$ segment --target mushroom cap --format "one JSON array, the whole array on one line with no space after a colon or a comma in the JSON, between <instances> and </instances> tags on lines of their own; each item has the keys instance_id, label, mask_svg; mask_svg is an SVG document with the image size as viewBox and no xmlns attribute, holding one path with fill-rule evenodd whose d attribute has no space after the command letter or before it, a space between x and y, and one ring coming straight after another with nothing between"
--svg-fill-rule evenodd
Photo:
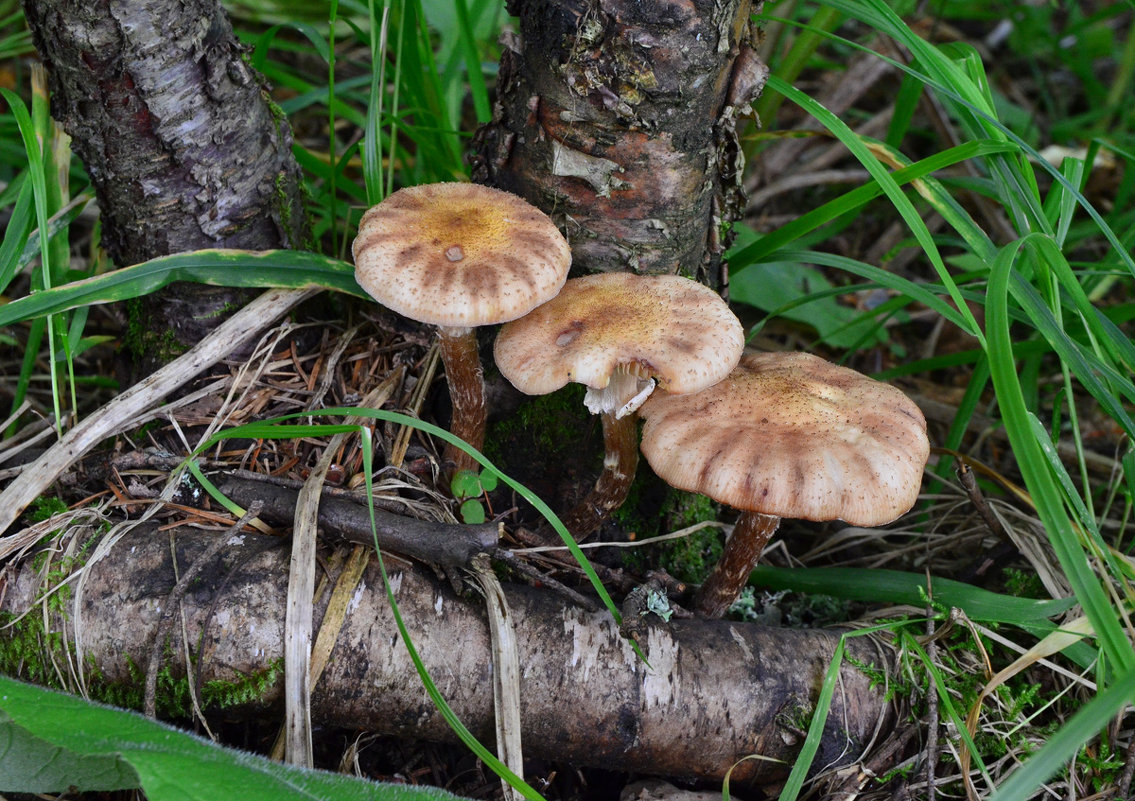
<instances>
[{"instance_id":1,"label":"mushroom cap","mask_svg":"<svg viewBox=\"0 0 1135 801\"><path fill-rule=\"evenodd\" d=\"M721 380L735 366L744 348L744 328L715 291L690 279L672 275L642 275L627 273L604 273L568 280L559 294L524 317L504 325L495 343L494 358L503 375L521 391L530 394L547 394L574 380L596 390L606 388L617 367L643 378L653 377L667 393L690 393Z\"/></svg>"},{"instance_id":2,"label":"mushroom cap","mask_svg":"<svg viewBox=\"0 0 1135 801\"><path fill-rule=\"evenodd\" d=\"M420 185L397 190L364 214L353 247L357 282L381 304L411 319L442 326L466 328L516 319L556 294L566 279L571 257L569 246L553 222L543 212L514 194L476 184L455 182Z\"/></svg>"},{"instance_id":3,"label":"mushroom cap","mask_svg":"<svg viewBox=\"0 0 1135 801\"><path fill-rule=\"evenodd\" d=\"M704 391L682 396L656 394L639 410L645 421L640 448L656 474L677 488L704 494L735 508L777 516L818 521L840 519L854 525L873 526L890 522L911 508L919 492L923 467L929 454L925 420L919 408L898 389L807 353L763 353L746 355L729 377Z\"/></svg>"}]
</instances>

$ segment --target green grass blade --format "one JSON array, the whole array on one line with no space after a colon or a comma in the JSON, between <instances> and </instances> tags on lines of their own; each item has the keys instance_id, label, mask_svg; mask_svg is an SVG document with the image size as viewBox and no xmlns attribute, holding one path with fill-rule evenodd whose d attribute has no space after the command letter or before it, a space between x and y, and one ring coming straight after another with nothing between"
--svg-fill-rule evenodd
<instances>
[{"instance_id":1,"label":"green grass blade","mask_svg":"<svg viewBox=\"0 0 1135 801\"><path fill-rule=\"evenodd\" d=\"M827 223L862 207L884 192L880 183L872 181L805 213L798 218L765 235L752 244L737 250L729 255L731 267L735 272L741 270L749 263L765 261L773 253ZM959 145L897 170L890 176L897 185L904 185L965 161L1010 150L1013 146L1003 143L986 140Z\"/></svg>"},{"instance_id":2,"label":"green grass blade","mask_svg":"<svg viewBox=\"0 0 1135 801\"><path fill-rule=\"evenodd\" d=\"M24 172L18 178L20 185L16 201L6 227L3 240L0 244L0 293L5 290L13 278L25 263L18 257L24 250L32 225L32 185Z\"/></svg>"},{"instance_id":3,"label":"green grass blade","mask_svg":"<svg viewBox=\"0 0 1135 801\"><path fill-rule=\"evenodd\" d=\"M209 285L256 288L280 287L295 288L318 286L366 298L366 294L358 287L352 266L336 259L307 252L286 250L258 251L226 250L201 250L162 257L21 298L0 308L0 326L57 313L86 305L119 301L146 295L175 281L193 281Z\"/></svg>"},{"instance_id":4,"label":"green grass blade","mask_svg":"<svg viewBox=\"0 0 1135 801\"><path fill-rule=\"evenodd\" d=\"M472 25L466 0L453 0L458 22L457 27L460 46L465 63L469 89L478 123L483 124L491 120L491 112L488 89L485 81L480 58L478 54Z\"/></svg>"},{"instance_id":5,"label":"green grass blade","mask_svg":"<svg viewBox=\"0 0 1135 801\"><path fill-rule=\"evenodd\" d=\"M0 93L8 104L18 126L25 150L32 189L37 226L40 231L48 231L48 208L49 196L46 179L44 158L43 139L37 138L36 128L31 116L21 100L15 93L7 89L0 89ZM37 274L44 289L51 289L54 267L49 236L39 236L39 253L41 261ZM55 427L58 434L62 435L62 425L56 369L54 359L48 359ZM56 321L48 315L45 327L48 339L49 353L55 354ZM20 384L26 389L30 374L21 372ZM29 370L35 363L29 363L26 353L22 370Z\"/></svg>"},{"instance_id":6,"label":"green grass blade","mask_svg":"<svg viewBox=\"0 0 1135 801\"><path fill-rule=\"evenodd\" d=\"M377 7L377 0L369 0L368 7L370 19L369 32L370 39L371 65L369 98L364 128L364 136L360 146L363 165L363 173L368 207L377 204L385 195L385 177L382 160L383 140L381 123L386 96L385 87L385 76L387 45L389 30L389 9L384 5L380 16Z\"/></svg>"},{"instance_id":7,"label":"green grass blade","mask_svg":"<svg viewBox=\"0 0 1135 801\"><path fill-rule=\"evenodd\" d=\"M1135 694L1135 669L1129 668L1116 678L1113 684L1082 706L1053 733L1043 747L1030 755L1023 765L1017 768L989 797L989 801L1024 801L1036 797L1037 790L1054 774L1075 757L1081 747L1109 726L1114 717L1131 704Z\"/></svg>"},{"instance_id":8,"label":"green grass blade","mask_svg":"<svg viewBox=\"0 0 1135 801\"><path fill-rule=\"evenodd\" d=\"M988 168L998 180L994 185L1011 187L1022 195L1031 195L1026 201L1037 204L1039 221L1048 226L1036 198L1036 182L1029 164L1035 164L1047 172L1071 194L1115 250L1114 254L1131 275L1135 276L1135 257L1103 217L1075 186L1031 146L999 121L988 97L966 71L936 47L915 34L882 0L824 0L827 4L891 37L908 49L925 72L880 54L860 44L826 32L820 34L840 44L885 60L897 69L916 77L960 112L959 119L968 138L976 140L991 139L1016 145L1017 153L1006 153L1004 158L1013 162L1009 168L997 157L989 159ZM774 20L796 26L796 21L760 16L760 20ZM1002 196L998 200L1009 206L1013 199ZM1021 234L1033 233L1038 229L1026 227ZM779 82L770 81L770 85L779 89Z\"/></svg>"},{"instance_id":9,"label":"green grass blade","mask_svg":"<svg viewBox=\"0 0 1135 801\"><path fill-rule=\"evenodd\" d=\"M776 590L786 589L813 594L824 594L843 599L920 606L925 605L925 597L933 597L936 603L961 609L970 619L1020 625L1045 621L1074 607L1076 599L1033 599L1004 595L958 581L937 577L928 578L925 574L884 569L828 568L781 568L759 564L750 576L752 586Z\"/></svg>"},{"instance_id":10,"label":"green grass blade","mask_svg":"<svg viewBox=\"0 0 1135 801\"><path fill-rule=\"evenodd\" d=\"M991 374L1002 417L1020 469L1061 566L1077 598L1094 628L1111 670L1125 672L1135 666L1135 654L1103 587L1088 561L1076 531L1066 513L1060 490L1052 475L1050 466L1035 438L1014 362L1009 326L1008 297L1013 269L1024 243L1020 240L1003 247L992 265L986 305L989 354Z\"/></svg>"},{"instance_id":11,"label":"green grass blade","mask_svg":"<svg viewBox=\"0 0 1135 801\"><path fill-rule=\"evenodd\" d=\"M858 276L878 285L892 290L932 309L963 331L968 331L971 324L970 320L959 312L956 307L944 301L928 286L915 283L905 278L878 267L850 258L818 251L782 249L775 254L778 260L815 264L833 267ZM936 284L933 288L942 289Z\"/></svg>"},{"instance_id":12,"label":"green grass blade","mask_svg":"<svg viewBox=\"0 0 1135 801\"><path fill-rule=\"evenodd\" d=\"M959 294L932 236L918 212L887 170L868 148L863 140L842 121L823 106L794 87L783 82L775 76L770 76L768 85L800 106L835 135L864 166L881 188L910 229L938 273L944 285L966 322L965 330L973 334L984 344L984 337L972 313Z\"/></svg>"},{"instance_id":13,"label":"green grass blade","mask_svg":"<svg viewBox=\"0 0 1135 801\"><path fill-rule=\"evenodd\" d=\"M1037 330L1042 334L1064 363L1068 365L1079 381L1092 395L1112 418L1122 426L1129 436L1135 437L1135 423L1121 404L1121 397L1125 397L1131 402L1135 402L1135 382L1091 352L1086 352L1068 336L1038 293L1017 271L1010 275L1010 291Z\"/></svg>"},{"instance_id":14,"label":"green grass blade","mask_svg":"<svg viewBox=\"0 0 1135 801\"><path fill-rule=\"evenodd\" d=\"M788 778L779 795L779 801L795 801L798 797L823 740L823 736L843 661L846 647L845 642L848 635L844 634L840 637L823 679L804 743L794 762Z\"/></svg>"}]
</instances>

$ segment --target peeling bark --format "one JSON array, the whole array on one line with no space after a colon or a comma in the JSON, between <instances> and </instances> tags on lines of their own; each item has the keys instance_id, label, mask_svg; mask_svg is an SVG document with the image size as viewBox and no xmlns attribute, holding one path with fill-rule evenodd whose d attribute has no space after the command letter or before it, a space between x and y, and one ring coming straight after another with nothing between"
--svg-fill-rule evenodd
<instances>
[{"instance_id":1,"label":"peeling bark","mask_svg":"<svg viewBox=\"0 0 1135 801\"><path fill-rule=\"evenodd\" d=\"M270 101L262 78L245 63L242 50L218 1L207 0L24 0L25 13L37 50L49 71L53 115L71 136L74 150L84 162L96 191L103 223L102 242L115 263L125 266L172 253L203 248L265 249L300 246L308 235L301 191L301 173L291 153L292 137L286 118ZM241 293L231 289L178 285L163 294L166 300L149 306L154 331L174 331L182 345L193 345L216 324L221 311L240 301Z\"/></svg>"},{"instance_id":2,"label":"peeling bark","mask_svg":"<svg viewBox=\"0 0 1135 801\"><path fill-rule=\"evenodd\" d=\"M722 223L741 217L740 173L743 162L736 139L735 120L761 92L768 71L751 49L750 0L678 0L644 3L633 0L510 0L509 10L520 19L521 37L504 42L493 121L477 133L473 178L518 193L550 214L564 230L572 245L574 265L586 272L631 270L652 273L682 273L724 290Z\"/></svg>"},{"instance_id":3,"label":"peeling bark","mask_svg":"<svg viewBox=\"0 0 1135 801\"><path fill-rule=\"evenodd\" d=\"M839 634L831 631L770 629L751 624L696 620L648 623L640 641L650 667L638 659L608 614L566 608L535 589L507 587L522 664L522 726L526 754L572 764L663 775L720 780L739 758L752 753L768 758L737 763L730 780L735 784L777 780L794 760ZM174 581L169 538L175 539L182 569L209 545L211 536L198 532L162 532L139 528L108 547L105 541L85 553L101 553L74 583L62 619L55 604L48 610L49 627L64 636L43 641L79 643L82 652L56 664L95 666L108 681L130 681L130 663L144 665L153 632ZM326 671L313 692L312 722L443 741L455 739L427 697L399 638L376 567L371 563L355 595ZM200 680L235 681L262 670L282 654L287 548L270 547L273 538L243 534L203 571L183 604L190 647L199 660ZM407 571L392 576L395 595L415 645L441 691L468 728L484 740L491 739L493 706L488 626L478 598L462 599L421 572ZM843 666L816 766L852 763L890 715L882 693L862 672ZM39 596L41 574L59 565L36 566L29 560L6 571L2 611L21 613ZM865 637L847 643L849 657L885 668L886 660ZM282 681L267 689L259 702L266 708L281 699ZM2 636L16 638L42 614L37 611ZM180 646L173 644L173 673L183 672ZM323 614L324 598L316 606L316 625Z\"/></svg>"}]
</instances>

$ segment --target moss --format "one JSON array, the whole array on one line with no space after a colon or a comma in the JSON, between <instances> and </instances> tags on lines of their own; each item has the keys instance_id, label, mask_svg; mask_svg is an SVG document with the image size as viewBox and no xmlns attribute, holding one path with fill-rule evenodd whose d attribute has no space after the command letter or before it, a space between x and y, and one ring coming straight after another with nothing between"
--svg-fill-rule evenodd
<instances>
[{"instance_id":1,"label":"moss","mask_svg":"<svg viewBox=\"0 0 1135 801\"><path fill-rule=\"evenodd\" d=\"M53 496L41 496L33 501L31 508L28 514L29 518L32 522L41 522L47 520L54 515L67 511L67 506L65 502L58 498Z\"/></svg>"},{"instance_id":2,"label":"moss","mask_svg":"<svg viewBox=\"0 0 1135 801\"><path fill-rule=\"evenodd\" d=\"M45 631L42 614L28 614L18 621L10 613L0 613L0 622L3 626L4 634L0 639L0 673L25 680L41 686L66 690L54 666L67 664L67 654L61 633Z\"/></svg>"},{"instance_id":3,"label":"moss","mask_svg":"<svg viewBox=\"0 0 1135 801\"><path fill-rule=\"evenodd\" d=\"M284 660L281 656L264 668L233 681L211 680L202 685L199 701L203 709L220 710L258 704L283 678ZM159 713L167 717L191 717L193 713L188 680L184 675L175 674L166 663L158 673L156 703ZM141 687L145 681L143 676L131 682L133 686Z\"/></svg>"},{"instance_id":4,"label":"moss","mask_svg":"<svg viewBox=\"0 0 1135 801\"><path fill-rule=\"evenodd\" d=\"M307 217L306 208L311 198L306 183L300 181L299 190L302 196L297 210L292 198L293 178L284 170L279 170L274 181L273 215L280 228L284 244L291 249L308 250L315 250L315 243Z\"/></svg>"},{"instance_id":5,"label":"moss","mask_svg":"<svg viewBox=\"0 0 1135 801\"><path fill-rule=\"evenodd\" d=\"M55 666L65 666L75 655L60 631L46 631L41 614L30 614L17 621L15 616L4 612L0 617L4 632L0 640L0 672L41 686L74 692L74 687L66 686ZM259 703L283 679L284 661L281 656L263 669L231 681L214 680L204 683L199 700L203 708L219 710ZM144 700L145 672L127 655L125 659L129 678L124 681L110 681L89 654L86 666L88 692L91 698L122 708L141 710ZM188 682L183 673L172 670L169 664L171 653L167 647L165 660L157 675L157 710L163 718L191 717L193 713ZM65 598L55 601L69 589L65 586L48 600L55 613L65 606Z\"/></svg>"},{"instance_id":6,"label":"moss","mask_svg":"<svg viewBox=\"0 0 1135 801\"><path fill-rule=\"evenodd\" d=\"M546 395L535 397L523 403L514 415L491 425L485 451L492 461L502 460L506 449L515 448L516 443L524 443L537 451L542 459L553 460L560 457L574 456L578 453L580 428L593 422L583 403L585 388L579 384L571 383L562 389ZM596 452L595 459L598 465L602 455Z\"/></svg>"},{"instance_id":7,"label":"moss","mask_svg":"<svg viewBox=\"0 0 1135 801\"><path fill-rule=\"evenodd\" d=\"M156 359L158 363L166 363L173 360L187 351L189 347L179 342L173 330L167 328L159 331L153 329L150 316L146 310L141 298L133 298L126 301L127 327L124 343L129 353L137 360L144 357Z\"/></svg>"},{"instance_id":8,"label":"moss","mask_svg":"<svg viewBox=\"0 0 1135 801\"><path fill-rule=\"evenodd\" d=\"M1045 591L1044 585L1039 576L1031 571L1024 571L1013 568L1006 568L1003 572L1006 592L1014 596L1028 598L1039 599L1048 597Z\"/></svg>"},{"instance_id":9,"label":"moss","mask_svg":"<svg viewBox=\"0 0 1135 801\"><path fill-rule=\"evenodd\" d=\"M627 501L613 516L625 530L635 532L637 539L647 539L718 518L717 506L707 497L674 489L663 483L647 469L641 468ZM688 536L664 542L651 547L634 549L626 555L629 567L640 571L658 567L683 582L700 583L721 554L723 541L720 529L708 527Z\"/></svg>"}]
</instances>

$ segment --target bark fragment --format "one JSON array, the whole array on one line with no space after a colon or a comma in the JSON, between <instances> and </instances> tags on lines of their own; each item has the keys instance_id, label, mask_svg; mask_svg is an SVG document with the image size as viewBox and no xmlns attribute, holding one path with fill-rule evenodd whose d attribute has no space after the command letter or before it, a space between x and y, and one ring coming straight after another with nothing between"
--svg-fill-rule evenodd
<instances>
[{"instance_id":1,"label":"bark fragment","mask_svg":"<svg viewBox=\"0 0 1135 801\"><path fill-rule=\"evenodd\" d=\"M761 91L767 72L751 48L750 0L643 2L632 0L511 0L508 10L520 18L521 37L504 42L494 119L477 134L474 177L522 195L554 217L572 243L574 265L586 272L631 270L654 273L681 273L723 288L721 222L739 218L741 157L736 141L735 119Z\"/></svg>"},{"instance_id":2,"label":"bark fragment","mask_svg":"<svg viewBox=\"0 0 1135 801\"><path fill-rule=\"evenodd\" d=\"M526 755L607 769L720 780L741 756L756 753L772 759L746 760L732 772L733 783L775 780L792 764L839 634L830 631L784 630L720 621L688 620L648 625L641 643L650 667L639 660L608 614L568 608L531 588L505 587L518 636L523 686L522 723ZM64 642L75 642L77 620L82 650L69 664L94 665L107 679L129 681L130 663L143 664L163 604L174 582L169 537L175 540L180 566L188 565L209 543L210 534L136 530L106 549L102 543L61 616L51 610L50 627L65 632ZM323 677L313 691L313 722L437 740L455 739L425 693L395 627L374 563L365 573ZM287 548L264 548L265 536L241 535L208 567L184 602L189 641L200 662L201 680L235 681L261 670L282 654ZM487 741L492 736L491 660L486 619L478 599L461 599L421 571L406 571L392 576L396 597L418 651L445 697L470 730ZM817 765L851 763L890 715L882 694L861 671L844 664ZM40 591L40 573L30 561L7 570L3 612L23 612ZM848 642L850 657L883 667L886 659L862 637ZM280 699L282 681L267 689L260 702L266 707ZM174 645L174 673L182 672L181 647ZM19 636L18 626L5 631L7 637ZM316 607L316 624L324 611L322 601Z\"/></svg>"}]
</instances>

